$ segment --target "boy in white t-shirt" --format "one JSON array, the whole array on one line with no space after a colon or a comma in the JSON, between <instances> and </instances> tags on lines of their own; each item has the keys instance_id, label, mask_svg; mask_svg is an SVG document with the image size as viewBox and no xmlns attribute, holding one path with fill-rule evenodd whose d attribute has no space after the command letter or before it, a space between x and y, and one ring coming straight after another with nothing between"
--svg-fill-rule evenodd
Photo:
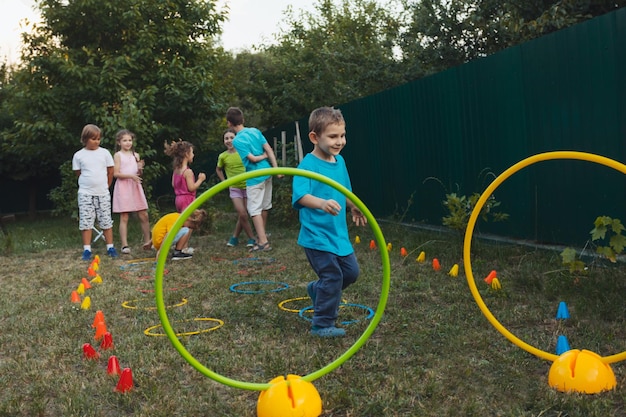
<instances>
[{"instance_id":1,"label":"boy in white t-shirt","mask_svg":"<svg viewBox=\"0 0 626 417\"><path fill-rule=\"evenodd\" d=\"M109 151L100 147L101 131L96 125L88 124L83 129L81 136L81 141L85 147L75 153L72 160L72 168L78 177L78 195L79 223L83 244L82 260L88 261L92 258L91 245L92 230L96 219L103 230L107 249L107 254L113 258L117 258L118 255L113 243L111 199L109 188L113 180L114 166L114 161Z\"/></svg>"}]
</instances>

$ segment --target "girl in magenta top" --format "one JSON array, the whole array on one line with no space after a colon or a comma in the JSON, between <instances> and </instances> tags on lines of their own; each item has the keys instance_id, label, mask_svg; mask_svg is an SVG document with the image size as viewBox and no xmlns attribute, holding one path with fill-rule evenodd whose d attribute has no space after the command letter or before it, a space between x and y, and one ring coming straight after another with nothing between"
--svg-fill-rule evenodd
<instances>
[{"instance_id":1,"label":"girl in magenta top","mask_svg":"<svg viewBox=\"0 0 626 417\"><path fill-rule=\"evenodd\" d=\"M193 172L189 166L193 161L194 157L194 152L193 145L186 141L179 140L170 144L165 143L165 153L173 158L173 167L172 184L176 196L175 201L176 209L179 213L192 203L196 196L196 191L199 187L206 179L206 173L199 173L197 180Z\"/></svg>"}]
</instances>

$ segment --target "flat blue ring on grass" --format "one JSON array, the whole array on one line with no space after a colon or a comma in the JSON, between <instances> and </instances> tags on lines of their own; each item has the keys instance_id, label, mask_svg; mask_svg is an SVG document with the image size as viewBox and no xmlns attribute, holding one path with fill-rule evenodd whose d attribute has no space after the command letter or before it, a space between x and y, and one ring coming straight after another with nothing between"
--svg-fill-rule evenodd
<instances>
[{"instance_id":1,"label":"flat blue ring on grass","mask_svg":"<svg viewBox=\"0 0 626 417\"><path fill-rule=\"evenodd\" d=\"M239 182L252 178L270 175L303 176L329 185L344 194L365 216L374 235L381 258L383 276L379 301L374 315L368 326L363 333L349 349L332 362L320 369L302 377L304 381L311 382L336 369L359 350L373 333L382 318L388 300L390 285L390 273L391 269L387 244L376 220L370 211L358 197L345 187L333 180L317 173L296 168L280 167L262 169L237 175L215 185L198 197L184 210L176 221L162 244L166 248L172 246L175 235L190 215L204 203L218 193ZM167 259L168 251L160 251L155 272L155 294L158 313L164 330L168 338L180 355L192 366L204 375L222 384L236 388L260 391L269 389L272 385L268 383L255 383L236 380L221 375L207 368L188 352L176 335L168 319L163 296L163 273ZM303 333L302 337L309 337Z\"/></svg>"},{"instance_id":2,"label":"flat blue ring on grass","mask_svg":"<svg viewBox=\"0 0 626 417\"><path fill-rule=\"evenodd\" d=\"M277 292L285 290L289 288L288 284L283 282L267 281L247 281L233 284L229 287L230 291L243 294L259 294L267 292ZM276 288L268 290L246 290L238 289L238 287L249 285L281 285L281 287Z\"/></svg>"},{"instance_id":3,"label":"flat blue ring on grass","mask_svg":"<svg viewBox=\"0 0 626 417\"><path fill-rule=\"evenodd\" d=\"M338 306L343 307L354 307L363 309L368 312L367 316L363 319L343 321L339 323L344 326L357 323L363 320L368 320L372 318L375 314L373 309L364 305L351 303L342 303ZM312 319L303 314L314 310L314 306L311 305L306 307L299 310L298 315L302 318L308 321L312 321Z\"/></svg>"}]
</instances>

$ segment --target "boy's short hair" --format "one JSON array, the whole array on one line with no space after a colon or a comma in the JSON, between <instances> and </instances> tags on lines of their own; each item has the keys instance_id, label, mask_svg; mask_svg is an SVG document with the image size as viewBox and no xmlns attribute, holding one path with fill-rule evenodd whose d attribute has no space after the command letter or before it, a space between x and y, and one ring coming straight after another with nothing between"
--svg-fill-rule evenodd
<instances>
[{"instance_id":1,"label":"boy's short hair","mask_svg":"<svg viewBox=\"0 0 626 417\"><path fill-rule=\"evenodd\" d=\"M101 131L99 127L94 124L88 124L84 126L84 127L81 134L81 142L85 145L88 141L90 139L101 136Z\"/></svg>"},{"instance_id":2,"label":"boy's short hair","mask_svg":"<svg viewBox=\"0 0 626 417\"><path fill-rule=\"evenodd\" d=\"M341 110L326 106L318 108L312 111L309 118L309 131L313 132L317 135L321 135L326 127L331 124L345 124L345 121L341 112Z\"/></svg>"},{"instance_id":3,"label":"boy's short hair","mask_svg":"<svg viewBox=\"0 0 626 417\"><path fill-rule=\"evenodd\" d=\"M197 229L204 221L207 217L208 216L207 212L203 209L197 209L192 212L192 214L188 217L187 221L191 223L193 229Z\"/></svg>"},{"instance_id":4,"label":"boy's short hair","mask_svg":"<svg viewBox=\"0 0 626 417\"><path fill-rule=\"evenodd\" d=\"M241 109L237 107L231 107L227 110L226 115L226 120L235 126L243 125L244 123L244 117L243 113Z\"/></svg>"}]
</instances>

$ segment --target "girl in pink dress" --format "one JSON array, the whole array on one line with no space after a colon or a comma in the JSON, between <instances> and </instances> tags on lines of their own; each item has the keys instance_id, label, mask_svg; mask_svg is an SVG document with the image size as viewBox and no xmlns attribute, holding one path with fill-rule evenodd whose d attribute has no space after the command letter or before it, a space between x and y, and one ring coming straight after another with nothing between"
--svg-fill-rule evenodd
<instances>
[{"instance_id":1,"label":"girl in pink dress","mask_svg":"<svg viewBox=\"0 0 626 417\"><path fill-rule=\"evenodd\" d=\"M116 136L116 152L114 156L114 176L116 180L113 193L113 213L120 213L119 231L122 247L122 253L130 255L130 248L128 244L128 220L131 213L137 213L141 226L143 237L143 249L147 250L151 248L150 239L151 241L147 201L142 186L142 180L141 176L144 166L144 162L135 151L134 146L135 134L125 129L119 131Z\"/></svg>"},{"instance_id":2,"label":"girl in pink dress","mask_svg":"<svg viewBox=\"0 0 626 417\"><path fill-rule=\"evenodd\" d=\"M206 179L206 173L199 173L196 181L193 171L188 166L193 162L194 156L194 152L193 145L189 142L180 140L177 142L172 142L171 144L165 143L165 153L173 158L173 167L172 184L176 196L175 203L177 212L181 212L192 203L196 196L196 191L199 187Z\"/></svg>"}]
</instances>

